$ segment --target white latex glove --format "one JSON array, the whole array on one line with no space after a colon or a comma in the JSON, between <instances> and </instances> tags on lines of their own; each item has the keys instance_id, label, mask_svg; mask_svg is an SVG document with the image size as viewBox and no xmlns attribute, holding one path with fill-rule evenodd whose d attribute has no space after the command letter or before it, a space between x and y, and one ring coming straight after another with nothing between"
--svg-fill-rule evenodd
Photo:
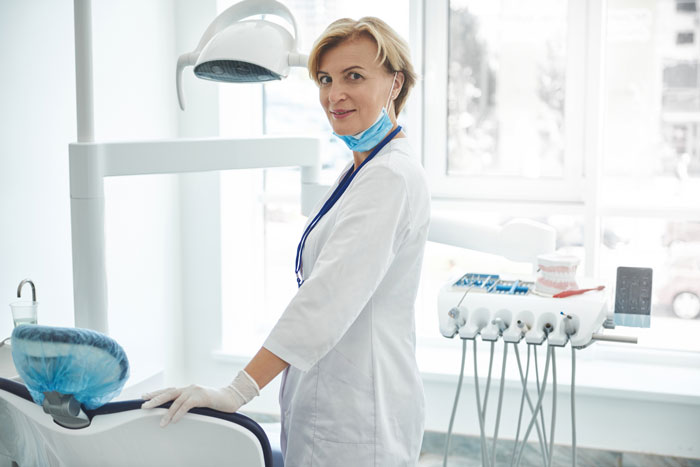
<instances>
[{"instance_id":1,"label":"white latex glove","mask_svg":"<svg viewBox=\"0 0 700 467\"><path fill-rule=\"evenodd\" d=\"M149 409L157 407L169 401L173 401L171 406L161 420L160 426L165 427L169 422L175 423L181 419L189 410L195 407L207 407L220 411L230 413L236 412L242 406L260 394L259 386L245 370L241 370L231 384L223 388L211 388L194 385L182 388L171 388L163 389L142 395L142 399L147 400L142 404L141 409Z\"/></svg>"}]
</instances>

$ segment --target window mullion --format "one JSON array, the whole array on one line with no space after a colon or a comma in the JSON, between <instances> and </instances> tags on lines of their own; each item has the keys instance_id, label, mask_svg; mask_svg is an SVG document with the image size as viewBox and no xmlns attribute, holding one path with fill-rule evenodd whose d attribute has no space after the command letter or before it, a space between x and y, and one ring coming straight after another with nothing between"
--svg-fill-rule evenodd
<instances>
[{"instance_id":1,"label":"window mullion","mask_svg":"<svg viewBox=\"0 0 700 467\"><path fill-rule=\"evenodd\" d=\"M585 91L586 85L585 79L586 61L586 3L579 0L569 0L567 7L567 61L566 66L565 133L566 140L565 153L565 180L578 186L582 186L584 169L583 150L584 144L584 126Z\"/></svg>"},{"instance_id":2,"label":"window mullion","mask_svg":"<svg viewBox=\"0 0 700 467\"><path fill-rule=\"evenodd\" d=\"M412 91L407 104L407 123L409 135L415 148L419 151L418 158L425 166L425 153L423 150L423 140L425 130L424 111L424 83L422 79L423 74L425 29L424 10L425 10L425 0L410 0L409 11L409 37L408 37L414 69L419 76L419 78Z\"/></svg>"},{"instance_id":3,"label":"window mullion","mask_svg":"<svg viewBox=\"0 0 700 467\"><path fill-rule=\"evenodd\" d=\"M584 136L583 143L584 173L584 225L585 275L591 277L598 277L600 267L599 258L601 246L601 191L604 115L604 100L605 32L606 0L588 0L586 4L585 19L585 35L584 114Z\"/></svg>"},{"instance_id":4,"label":"window mullion","mask_svg":"<svg viewBox=\"0 0 700 467\"><path fill-rule=\"evenodd\" d=\"M436 0L429 3L424 10L425 30L424 49L426 54L423 64L424 89L423 102L423 117L424 133L422 150L426 171L433 187L439 186L440 181L447 175L447 81L449 30L449 0Z\"/></svg>"}]
</instances>

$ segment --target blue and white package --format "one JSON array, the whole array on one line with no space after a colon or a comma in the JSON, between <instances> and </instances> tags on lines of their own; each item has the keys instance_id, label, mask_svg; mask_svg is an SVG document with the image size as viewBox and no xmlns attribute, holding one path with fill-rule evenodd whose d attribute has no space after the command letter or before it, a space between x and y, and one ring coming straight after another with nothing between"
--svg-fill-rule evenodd
<instances>
[{"instance_id":1,"label":"blue and white package","mask_svg":"<svg viewBox=\"0 0 700 467\"><path fill-rule=\"evenodd\" d=\"M119 344L108 336L92 330L76 328L67 328L36 325L23 325L15 328L12 334L12 357L18 373L27 387L33 399L37 404L42 405L44 398L44 392L54 391L64 394L70 394L87 409L94 409L108 402L120 393L129 375L129 364L125 352Z\"/></svg>"}]
</instances>

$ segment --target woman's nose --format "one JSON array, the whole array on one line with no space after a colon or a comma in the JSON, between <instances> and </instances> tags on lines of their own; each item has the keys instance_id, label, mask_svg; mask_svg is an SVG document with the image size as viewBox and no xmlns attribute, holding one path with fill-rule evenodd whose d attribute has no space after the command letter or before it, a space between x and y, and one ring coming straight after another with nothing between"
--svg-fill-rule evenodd
<instances>
[{"instance_id":1,"label":"woman's nose","mask_svg":"<svg viewBox=\"0 0 700 467\"><path fill-rule=\"evenodd\" d=\"M328 90L328 103L334 104L341 101L346 98L346 94L345 90L342 85L335 84L331 84Z\"/></svg>"}]
</instances>

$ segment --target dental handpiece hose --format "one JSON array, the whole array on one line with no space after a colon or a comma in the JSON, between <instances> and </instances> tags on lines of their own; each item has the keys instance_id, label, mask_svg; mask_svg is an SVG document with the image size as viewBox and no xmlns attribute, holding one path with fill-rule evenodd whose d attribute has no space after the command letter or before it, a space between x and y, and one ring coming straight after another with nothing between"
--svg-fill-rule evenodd
<instances>
[{"instance_id":1,"label":"dental handpiece hose","mask_svg":"<svg viewBox=\"0 0 700 467\"><path fill-rule=\"evenodd\" d=\"M510 465L514 464L520 432L525 399L527 383L527 379L529 374L530 360L530 349L528 345L527 361L525 375L523 380L522 369L519 358L517 343L513 343L514 350L515 352L522 385L526 389L522 390L516 431ZM540 445L541 443L541 434L540 436Z\"/></svg>"},{"instance_id":2,"label":"dental handpiece hose","mask_svg":"<svg viewBox=\"0 0 700 467\"><path fill-rule=\"evenodd\" d=\"M523 389L523 395L532 414L536 414L534 407L529 395L527 385L530 363L531 345L527 345L528 353L527 359L528 357L525 376L523 376L522 367L519 354L519 350L517 344L514 344L517 365ZM547 450L543 439L545 435L543 428L541 432L539 420L535 416L534 420L543 460L547 460ZM523 409L521 400L521 408L519 416L515 442L510 466L515 465L515 457L518 450L518 442L521 425L521 421Z\"/></svg>"},{"instance_id":3,"label":"dental handpiece hose","mask_svg":"<svg viewBox=\"0 0 700 467\"><path fill-rule=\"evenodd\" d=\"M459 373L458 384L448 429L444 452L443 467L447 467L447 461L449 454L449 449L452 431L461 389L464 373L466 350L466 340L462 339L462 354L460 374ZM469 287L463 294L456 307L457 308L461 305L463 301L472 287Z\"/></svg>"},{"instance_id":4,"label":"dental handpiece hose","mask_svg":"<svg viewBox=\"0 0 700 467\"><path fill-rule=\"evenodd\" d=\"M555 349L551 348L552 377L552 392L553 396L552 401L552 410L549 442L548 463L548 467L551 467L555 445L554 444L556 414L557 385L556 374L556 368Z\"/></svg>"},{"instance_id":5,"label":"dental handpiece hose","mask_svg":"<svg viewBox=\"0 0 700 467\"><path fill-rule=\"evenodd\" d=\"M486 387L484 396L484 400L482 408L482 417L485 421L486 417L486 414L488 398L490 390L491 381L493 364L495 342L492 341L490 344L490 351L489 366L488 370Z\"/></svg>"},{"instance_id":6,"label":"dental handpiece hose","mask_svg":"<svg viewBox=\"0 0 700 467\"><path fill-rule=\"evenodd\" d=\"M571 387L570 391L571 411L572 450L572 467L576 467L576 429L575 406L575 384L576 362L575 354L576 350L572 344L571 349ZM565 332L569 338L576 332L572 316L561 312L564 317ZM551 455L550 457L550 463L551 461Z\"/></svg>"},{"instance_id":7,"label":"dental handpiece hose","mask_svg":"<svg viewBox=\"0 0 700 467\"><path fill-rule=\"evenodd\" d=\"M572 368L571 383L571 410L572 432L572 467L576 467L576 431L575 408L575 378L576 366L575 349L572 345L571 350L572 361L571 364Z\"/></svg>"},{"instance_id":8,"label":"dental handpiece hose","mask_svg":"<svg viewBox=\"0 0 700 467\"><path fill-rule=\"evenodd\" d=\"M540 420L545 451L547 454L549 451L549 444L547 440L545 423L543 411L542 407L540 405L539 412ZM533 345L533 349L535 365L535 370L537 394L538 398L540 397L541 393L540 380L538 367L537 346ZM545 467L546 467L546 461L548 454L544 457L545 461Z\"/></svg>"},{"instance_id":9,"label":"dental handpiece hose","mask_svg":"<svg viewBox=\"0 0 700 467\"><path fill-rule=\"evenodd\" d=\"M500 420L501 416L504 387L506 364L507 353L508 347L508 343L504 341L503 357L502 364L498 403L496 419L493 439L492 446L491 465L496 466L496 447L497 443Z\"/></svg>"},{"instance_id":10,"label":"dental handpiece hose","mask_svg":"<svg viewBox=\"0 0 700 467\"><path fill-rule=\"evenodd\" d=\"M473 342L474 376L475 382L475 389L477 405L477 412L480 429L481 455L482 457L482 466L489 467L488 458L486 452L485 428L484 425L485 423L482 410L479 389L478 373L477 346L477 342L475 338Z\"/></svg>"},{"instance_id":11,"label":"dental handpiece hose","mask_svg":"<svg viewBox=\"0 0 700 467\"><path fill-rule=\"evenodd\" d=\"M516 433L511 460L511 465L514 465L515 457L516 456L524 406L524 401L527 400L528 406L533 414L534 412L533 405L527 388L527 384L530 366L531 354L531 345L527 345L527 362L525 375L523 378L522 366L519 354L518 344L513 344L521 382L523 389L520 406ZM546 461L547 456L546 433L540 430L540 424L535 418L535 425L540 446L542 453L542 458ZM520 329L523 337L530 329L530 326L519 319L516 324ZM539 395L539 377L536 375Z\"/></svg>"},{"instance_id":12,"label":"dental handpiece hose","mask_svg":"<svg viewBox=\"0 0 700 467\"><path fill-rule=\"evenodd\" d=\"M464 374L466 351L466 339L462 339L462 350L461 367L455 397L447 434L444 451L443 467L447 467L447 461L449 454L449 450L452 431L457 408Z\"/></svg>"},{"instance_id":13,"label":"dental handpiece hose","mask_svg":"<svg viewBox=\"0 0 700 467\"><path fill-rule=\"evenodd\" d=\"M532 418L529 424L523 439L516 464L516 466L519 466L521 461L524 450L526 446L527 440L534 424L536 420L538 412L540 411L545 392L551 357L551 347L548 346L544 372L541 390Z\"/></svg>"}]
</instances>

